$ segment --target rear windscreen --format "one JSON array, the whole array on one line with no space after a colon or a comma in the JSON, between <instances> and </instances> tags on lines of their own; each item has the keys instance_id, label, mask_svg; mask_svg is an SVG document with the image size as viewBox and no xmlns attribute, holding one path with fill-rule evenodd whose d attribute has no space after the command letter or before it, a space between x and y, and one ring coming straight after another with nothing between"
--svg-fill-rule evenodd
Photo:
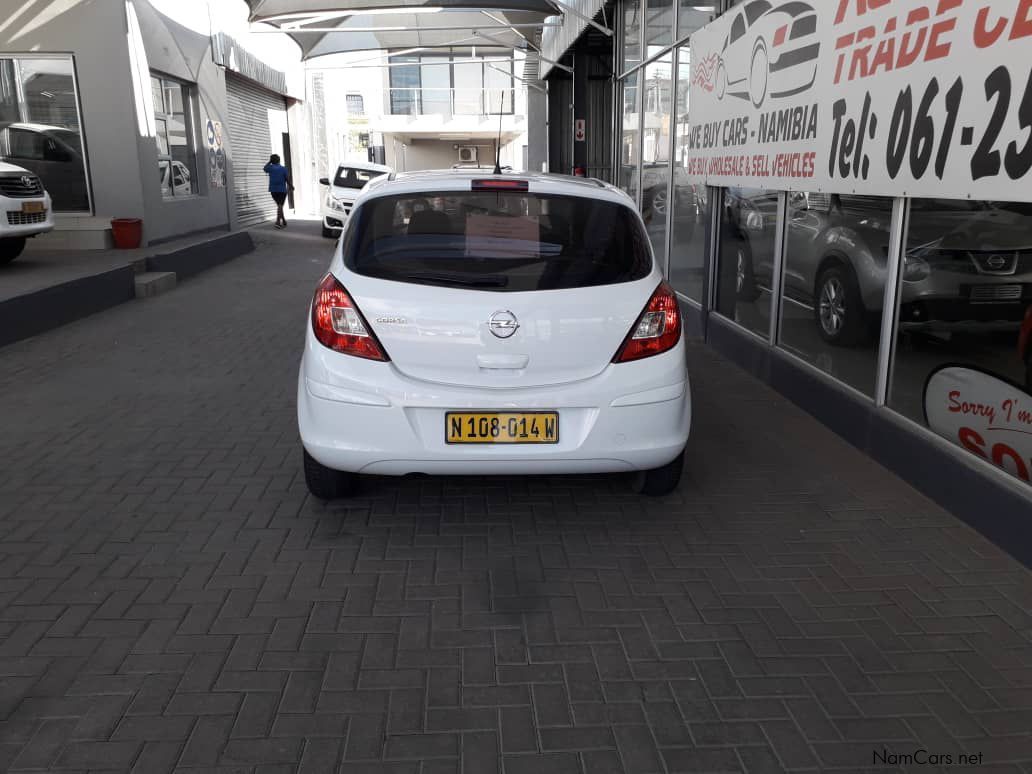
<instances>
[{"instance_id":1,"label":"rear windscreen","mask_svg":"<svg viewBox=\"0 0 1032 774\"><path fill-rule=\"evenodd\" d=\"M403 195L370 199L353 214L343 249L345 266L361 275L404 282L514 292L588 287L635 281L645 278L653 268L647 240L634 213L626 206L602 200L507 191L491 192L451 192L436 194Z\"/></svg>"},{"instance_id":2,"label":"rear windscreen","mask_svg":"<svg viewBox=\"0 0 1032 774\"><path fill-rule=\"evenodd\" d=\"M370 181L384 174L382 171L361 169L356 169L345 167L339 167L334 180L334 186L357 189L361 189Z\"/></svg>"}]
</instances>

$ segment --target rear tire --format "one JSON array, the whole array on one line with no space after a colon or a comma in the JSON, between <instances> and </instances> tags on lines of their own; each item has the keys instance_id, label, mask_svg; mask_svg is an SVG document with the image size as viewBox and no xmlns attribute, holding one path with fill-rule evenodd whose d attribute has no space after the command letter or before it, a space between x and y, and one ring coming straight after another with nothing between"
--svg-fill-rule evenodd
<instances>
[{"instance_id":1,"label":"rear tire","mask_svg":"<svg viewBox=\"0 0 1032 774\"><path fill-rule=\"evenodd\" d=\"M8 238L0 239L0 265L6 264L12 261L22 253L26 243L26 238L22 237L12 237Z\"/></svg>"},{"instance_id":2,"label":"rear tire","mask_svg":"<svg viewBox=\"0 0 1032 774\"><path fill-rule=\"evenodd\" d=\"M683 472L685 453L683 449L676 458L664 466L655 469L637 472L632 481L632 489L635 493L650 496L661 496L669 494L678 487Z\"/></svg>"},{"instance_id":3,"label":"rear tire","mask_svg":"<svg viewBox=\"0 0 1032 774\"><path fill-rule=\"evenodd\" d=\"M327 501L346 497L354 493L357 487L357 478L356 474L339 471L326 467L310 456L308 452L304 450L303 455L305 480L310 493L316 498Z\"/></svg>"}]
</instances>

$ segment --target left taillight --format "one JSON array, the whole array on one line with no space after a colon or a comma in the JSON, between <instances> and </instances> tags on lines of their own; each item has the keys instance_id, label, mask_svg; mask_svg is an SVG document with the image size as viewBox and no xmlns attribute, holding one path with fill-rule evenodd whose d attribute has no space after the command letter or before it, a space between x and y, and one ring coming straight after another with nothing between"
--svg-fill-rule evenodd
<instances>
[{"instance_id":1,"label":"left taillight","mask_svg":"<svg viewBox=\"0 0 1032 774\"><path fill-rule=\"evenodd\" d=\"M323 345L337 352L376 361L388 361L389 357L374 335L357 306L346 290L332 274L328 274L317 287L312 304L312 326L316 339Z\"/></svg>"},{"instance_id":2,"label":"left taillight","mask_svg":"<svg viewBox=\"0 0 1032 774\"><path fill-rule=\"evenodd\" d=\"M676 295L667 283L663 282L656 289L642 313L613 359L614 364L634 361L664 353L675 347L680 340L682 326L679 306Z\"/></svg>"}]
</instances>

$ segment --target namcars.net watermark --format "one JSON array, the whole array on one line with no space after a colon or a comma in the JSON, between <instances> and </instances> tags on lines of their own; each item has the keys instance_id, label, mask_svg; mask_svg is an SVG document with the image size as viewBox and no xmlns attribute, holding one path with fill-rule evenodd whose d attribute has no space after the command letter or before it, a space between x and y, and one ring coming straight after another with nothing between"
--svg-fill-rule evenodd
<instances>
[{"instance_id":1,"label":"namcars.net watermark","mask_svg":"<svg viewBox=\"0 0 1032 774\"><path fill-rule=\"evenodd\" d=\"M873 764L878 765L903 766L922 765L945 766L980 766L983 762L983 753L936 753L920 748L911 752L901 753L882 748L881 750L872 750Z\"/></svg>"}]
</instances>

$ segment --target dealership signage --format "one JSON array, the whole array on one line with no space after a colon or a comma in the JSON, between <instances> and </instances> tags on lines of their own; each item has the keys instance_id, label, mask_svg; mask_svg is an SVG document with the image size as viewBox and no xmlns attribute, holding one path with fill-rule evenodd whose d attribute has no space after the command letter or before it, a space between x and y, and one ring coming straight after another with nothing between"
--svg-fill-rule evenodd
<instances>
[{"instance_id":1,"label":"dealership signage","mask_svg":"<svg viewBox=\"0 0 1032 774\"><path fill-rule=\"evenodd\" d=\"M1032 0L746 0L691 37L690 130L685 140L687 172L694 181L716 185L869 194L1032 201Z\"/></svg>"},{"instance_id":2,"label":"dealership signage","mask_svg":"<svg viewBox=\"0 0 1032 774\"><path fill-rule=\"evenodd\" d=\"M1032 482L1032 395L1019 388L988 373L962 366L948 366L933 372L926 385L924 399L926 420L930 429L973 454L1005 470L1025 482Z\"/></svg>"}]
</instances>

